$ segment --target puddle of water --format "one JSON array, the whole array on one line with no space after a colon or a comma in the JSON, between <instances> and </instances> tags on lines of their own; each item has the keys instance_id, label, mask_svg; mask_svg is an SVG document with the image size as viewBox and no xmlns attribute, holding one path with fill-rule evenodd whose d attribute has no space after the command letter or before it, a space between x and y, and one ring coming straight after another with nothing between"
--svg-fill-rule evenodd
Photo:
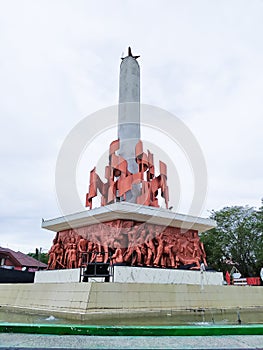
<instances>
[{"instance_id":1,"label":"puddle of water","mask_svg":"<svg viewBox=\"0 0 263 350\"><path fill-rule=\"evenodd\" d=\"M224 324L238 324L238 313L243 325L244 324L263 324L263 307L262 309L252 310L224 310L220 311L216 310L196 311L187 311L183 312L173 311L166 312L162 311L159 313L155 312L152 315L148 313L134 316L118 314L105 315L105 318L101 313L99 317L92 316L89 320L82 321L78 320L68 320L51 315L47 316L25 314L21 314L5 311L0 311L0 323L26 323L33 324L37 323L48 324L84 324L107 325L168 325L201 325Z\"/></svg>"}]
</instances>

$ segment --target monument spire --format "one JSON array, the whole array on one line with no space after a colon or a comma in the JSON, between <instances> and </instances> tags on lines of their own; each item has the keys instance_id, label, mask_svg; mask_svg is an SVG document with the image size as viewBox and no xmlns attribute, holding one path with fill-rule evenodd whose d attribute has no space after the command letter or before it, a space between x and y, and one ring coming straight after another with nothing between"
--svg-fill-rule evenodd
<instances>
[{"instance_id":1,"label":"monument spire","mask_svg":"<svg viewBox=\"0 0 263 350\"><path fill-rule=\"evenodd\" d=\"M128 170L132 173L136 173L138 170L138 165L135 160L135 148L140 139L140 68L137 59L139 56L133 56L130 46L128 49L128 56L123 58L120 67L119 90L119 100L118 123L118 138L120 142L120 146L119 155L128 161Z\"/></svg>"},{"instance_id":2,"label":"monument spire","mask_svg":"<svg viewBox=\"0 0 263 350\"><path fill-rule=\"evenodd\" d=\"M106 182L104 183L98 175L96 171L96 166L90 173L90 180L89 191L86 197L86 206L92 209L92 199L97 196L97 191L101 192L101 204L102 206L121 201L149 206L158 207L158 190L165 201L166 208L168 208L168 199L167 172L165 163L159 161L159 176L155 175L153 155L149 150L146 154L143 150L143 144L140 138L140 68L137 60L138 56L133 55L129 46L127 56L122 58L120 69L119 92L118 127L118 140L113 141L110 145L109 152L109 162L105 169L105 174Z\"/></svg>"}]
</instances>

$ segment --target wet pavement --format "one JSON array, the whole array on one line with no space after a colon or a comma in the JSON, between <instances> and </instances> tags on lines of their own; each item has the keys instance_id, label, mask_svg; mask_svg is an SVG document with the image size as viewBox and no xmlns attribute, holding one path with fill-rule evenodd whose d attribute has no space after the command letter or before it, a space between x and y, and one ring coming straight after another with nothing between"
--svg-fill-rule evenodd
<instances>
[{"instance_id":1,"label":"wet pavement","mask_svg":"<svg viewBox=\"0 0 263 350\"><path fill-rule=\"evenodd\" d=\"M263 349L263 336L193 336L180 336L160 337L130 336L126 337L120 336L116 337L112 336L103 337L99 336L78 336L66 335L68 336L52 335L24 334L9 333L0 333L0 349L56 349Z\"/></svg>"}]
</instances>

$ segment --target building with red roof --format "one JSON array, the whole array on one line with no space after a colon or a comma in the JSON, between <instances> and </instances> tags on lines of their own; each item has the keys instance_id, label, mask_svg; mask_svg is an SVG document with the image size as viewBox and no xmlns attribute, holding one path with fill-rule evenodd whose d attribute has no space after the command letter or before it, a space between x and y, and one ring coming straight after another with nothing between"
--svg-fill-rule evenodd
<instances>
[{"instance_id":1,"label":"building with red roof","mask_svg":"<svg viewBox=\"0 0 263 350\"><path fill-rule=\"evenodd\" d=\"M47 268L46 264L31 257L21 252L20 251L16 252L8 248L6 248L0 247L0 267L13 268L17 270L22 270L27 269L25 270L31 271L42 270Z\"/></svg>"}]
</instances>

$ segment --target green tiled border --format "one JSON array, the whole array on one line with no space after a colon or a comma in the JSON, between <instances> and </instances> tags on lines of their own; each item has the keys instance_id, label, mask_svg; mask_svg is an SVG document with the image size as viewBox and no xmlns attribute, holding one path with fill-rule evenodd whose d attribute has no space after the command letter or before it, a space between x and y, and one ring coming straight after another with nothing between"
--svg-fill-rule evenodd
<instances>
[{"instance_id":1,"label":"green tiled border","mask_svg":"<svg viewBox=\"0 0 263 350\"><path fill-rule=\"evenodd\" d=\"M232 335L263 335L263 324L253 325L224 325L216 326L218 325L192 326L107 326L85 325L62 325L56 324L52 325L42 324L0 323L0 333L15 333L42 334L65 335L79 335L102 336L209 336Z\"/></svg>"}]
</instances>

